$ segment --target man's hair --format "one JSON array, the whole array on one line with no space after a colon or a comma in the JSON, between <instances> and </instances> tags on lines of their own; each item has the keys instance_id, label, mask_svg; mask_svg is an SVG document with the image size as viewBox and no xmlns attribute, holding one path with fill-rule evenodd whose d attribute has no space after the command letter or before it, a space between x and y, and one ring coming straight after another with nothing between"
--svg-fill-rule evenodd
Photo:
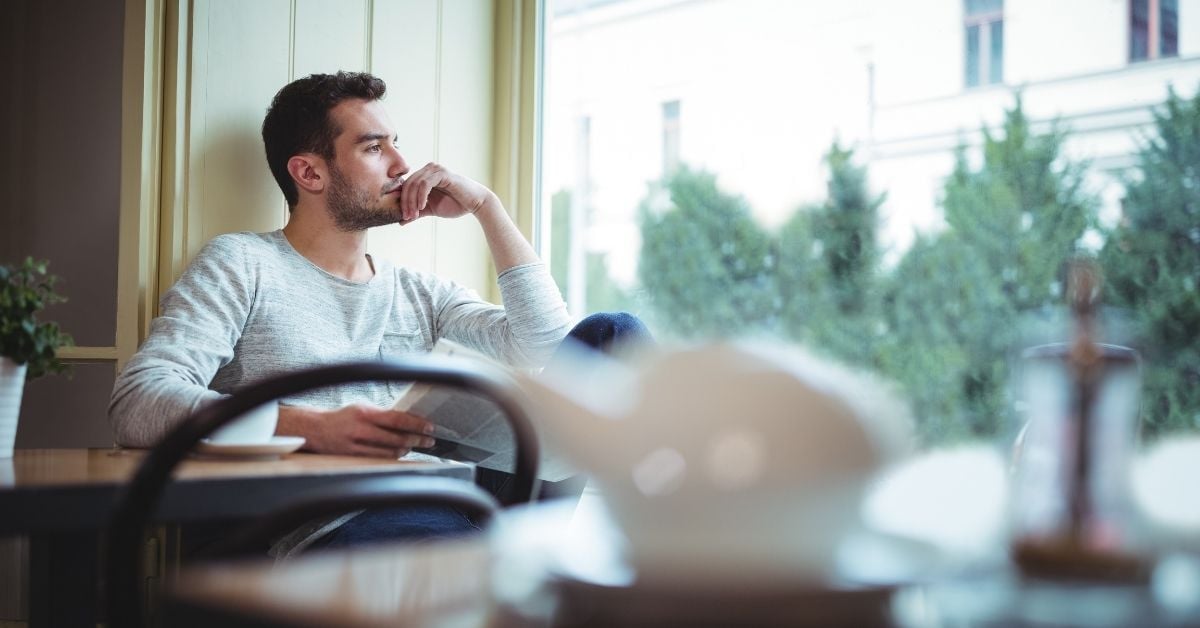
<instances>
[{"instance_id":1,"label":"man's hair","mask_svg":"<svg viewBox=\"0 0 1200 628\"><path fill-rule=\"evenodd\" d=\"M267 111L262 127L262 133L268 164L272 174L284 194L290 209L295 207L299 199L298 189L289 172L287 164L291 157L302 153L311 152L331 161L334 156L334 140L341 131L330 118L329 111L343 101L349 99L379 100L385 95L386 87L384 81L368 73L340 71L336 74L313 74L288 84L278 91Z\"/></svg>"}]
</instances>

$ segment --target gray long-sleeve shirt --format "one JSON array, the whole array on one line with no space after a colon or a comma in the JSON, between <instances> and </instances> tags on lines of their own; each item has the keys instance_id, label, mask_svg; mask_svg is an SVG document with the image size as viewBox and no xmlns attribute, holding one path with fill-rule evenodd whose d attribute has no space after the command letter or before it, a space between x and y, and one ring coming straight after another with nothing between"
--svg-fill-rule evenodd
<instances>
[{"instance_id":1,"label":"gray long-sleeve shirt","mask_svg":"<svg viewBox=\"0 0 1200 628\"><path fill-rule=\"evenodd\" d=\"M182 419L204 403L257 380L299 368L353 360L368 360L428 352L440 336L450 338L514 366L535 367L544 364L570 327L570 316L546 267L540 263L517 266L502 273L498 281L504 308L484 301L472 291L435 276L394 266L383 260L374 260L375 276L367 283L355 283L326 273L295 251L281 231L262 234L242 233L218 236L207 244L161 301L161 315L152 322L150 335L116 380L108 412L119 445L151 447ZM284 399L283 403L331 409L359 401L388 407L400 391L397 384L363 383L313 391Z\"/></svg>"}]
</instances>

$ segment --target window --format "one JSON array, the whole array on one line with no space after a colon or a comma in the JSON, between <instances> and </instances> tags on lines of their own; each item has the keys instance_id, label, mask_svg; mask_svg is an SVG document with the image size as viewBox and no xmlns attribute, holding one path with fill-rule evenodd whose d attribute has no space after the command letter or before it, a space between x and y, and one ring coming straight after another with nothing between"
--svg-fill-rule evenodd
<instances>
[{"instance_id":1,"label":"window","mask_svg":"<svg viewBox=\"0 0 1200 628\"><path fill-rule=\"evenodd\" d=\"M1130 61L1133 62L1178 56L1178 0L1130 0Z\"/></svg>"},{"instance_id":2,"label":"window","mask_svg":"<svg viewBox=\"0 0 1200 628\"><path fill-rule=\"evenodd\" d=\"M1025 102L1038 102L1036 116L1021 111L1017 97L962 89L965 85L1004 84L1004 44L1052 64L1059 42L1042 40L1039 29L1005 29L1003 0L930 3L762 0L746 11L744 0L547 0L540 198L553 269L575 317L606 310L633 311L665 342L746 336L801 344L847 363L870 368L899 384L910 398L924 444L1000 438L1020 410L1009 387L1010 356L1031 339L1020 336L1028 312L1065 307L1061 265L1080 249L1096 253L1107 266L1105 306L1124 307L1147 334L1143 437L1200 430L1200 354L1175 350L1188 331L1200 325L1200 299L1188 298L1187 310L1129 305L1179 303L1178 290L1198 291L1191 249L1167 244L1200 240L1200 225L1188 201L1195 182L1173 154L1152 163L1139 150L1143 118L1132 115L1124 128L1074 123L1119 108L1149 111L1162 105L1167 81L1189 100L1200 77L1196 64L1165 64L1155 74L1106 72L1103 55L1088 56L1052 81L1030 81L1021 89ZM1033 24L1071 24L1089 50L1114 46L1108 30L1077 19L1073 3L1024 2L1020 18ZM1181 119L1154 132L1184 143L1194 123ZM1156 0L1153 13L1173 18L1176 0ZM687 138L682 137L683 103L687 103ZM1173 34L1156 46L1175 46Z\"/></svg>"},{"instance_id":3,"label":"window","mask_svg":"<svg viewBox=\"0 0 1200 628\"><path fill-rule=\"evenodd\" d=\"M680 161L680 103L677 99L662 104L663 160L663 175L668 176L677 171Z\"/></svg>"},{"instance_id":4,"label":"window","mask_svg":"<svg viewBox=\"0 0 1200 628\"><path fill-rule=\"evenodd\" d=\"M965 86L970 87L1001 83L1003 78L1003 0L965 0L964 13L965 43Z\"/></svg>"}]
</instances>

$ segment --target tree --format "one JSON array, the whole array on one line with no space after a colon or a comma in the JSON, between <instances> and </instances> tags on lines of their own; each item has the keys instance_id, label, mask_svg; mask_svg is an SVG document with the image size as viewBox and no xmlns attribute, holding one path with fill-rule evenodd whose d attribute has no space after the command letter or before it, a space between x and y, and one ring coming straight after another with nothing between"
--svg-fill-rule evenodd
<instances>
[{"instance_id":1,"label":"tree","mask_svg":"<svg viewBox=\"0 0 1200 628\"><path fill-rule=\"evenodd\" d=\"M799 209L774 238L755 223L744 200L718 190L714 175L685 169L651 192L641 207L643 241L638 277L658 316L683 336L727 335L771 329L841 360L875 369L906 387L927 443L996 436L1007 428L1013 403L1008 393L1010 356L1023 340L1018 330L1021 315L1061 303L1063 288L1058 274L1064 262L1076 254L1085 231L1096 224L1096 200L1084 190L1084 164L1071 162L1061 155L1065 132L1055 123L1044 133L1034 133L1018 97L997 134L984 129L980 165L972 166L961 148L942 195L945 230L920 237L893 269L883 269L876 236L882 196L869 193L865 168L853 164L853 152L833 144L826 159L829 168L828 197L822 204Z\"/></svg>"},{"instance_id":2,"label":"tree","mask_svg":"<svg viewBox=\"0 0 1200 628\"><path fill-rule=\"evenodd\" d=\"M779 237L778 281L781 295L781 324L786 334L849 362L874 366L872 339L879 329L878 289L880 253L877 241L878 211L885 195L871 195L868 189L866 169L853 163L853 150L843 148L835 141L824 159L829 168L828 197L823 204L798 210L782 227Z\"/></svg>"},{"instance_id":3,"label":"tree","mask_svg":"<svg viewBox=\"0 0 1200 628\"><path fill-rule=\"evenodd\" d=\"M1007 350L1014 339L1010 333L1017 313L1002 290L999 275L973 247L952 231L931 237L919 237L888 277L883 293L884 333L879 342L877 363L882 372L901 383L911 399L923 438L929 442L944 442L996 434L1000 418L1006 416L1008 403L1004 395Z\"/></svg>"},{"instance_id":4,"label":"tree","mask_svg":"<svg viewBox=\"0 0 1200 628\"><path fill-rule=\"evenodd\" d=\"M1136 175L1127 181L1123 216L1118 226L1109 234L1100 257L1107 276L1106 297L1115 304L1129 309L1144 358L1143 419L1149 436L1200 427L1200 345L1196 340L1200 325L1200 138L1200 90L1188 101L1171 90L1164 106L1155 113L1155 131L1138 152Z\"/></svg>"},{"instance_id":5,"label":"tree","mask_svg":"<svg viewBox=\"0 0 1200 628\"><path fill-rule=\"evenodd\" d=\"M958 151L955 168L946 181L942 204L947 229L917 241L890 275L884 293L887 335L878 357L881 370L904 383L922 420L921 431L927 441L994 436L1005 429L1013 405L1008 395L1009 355L1020 344L1019 321L1021 314L1060 304L1062 289L1058 276L1063 263L1078 252L1078 244L1086 229L1095 224L1096 201L1083 191L1083 165L1066 161L1060 153L1065 134L1055 123L1046 134L1033 134L1019 96L1013 109L1006 112L1002 138L983 130L982 163L977 169L969 165L964 148Z\"/></svg>"},{"instance_id":6,"label":"tree","mask_svg":"<svg viewBox=\"0 0 1200 628\"><path fill-rule=\"evenodd\" d=\"M730 336L766 328L775 321L778 302L774 273L774 247L769 234L756 223L744 199L719 191L714 175L682 167L661 186L652 185L650 193L639 209L642 237L638 276L657 318L671 323L664 331L685 337Z\"/></svg>"},{"instance_id":7,"label":"tree","mask_svg":"<svg viewBox=\"0 0 1200 628\"><path fill-rule=\"evenodd\" d=\"M955 170L946 184L943 202L945 220L950 230L975 249L998 274L997 279L1014 307L1022 311L1059 301L1062 290L1058 276L1062 262L1077 252L1079 241L1086 229L1095 225L1096 200L1084 192L1085 164L1068 162L1060 153L1066 132L1056 122L1046 134L1033 135L1019 95L1013 109L1006 112L1002 138L996 138L984 128L983 164L977 171L969 168L963 149L958 151Z\"/></svg>"}]
</instances>

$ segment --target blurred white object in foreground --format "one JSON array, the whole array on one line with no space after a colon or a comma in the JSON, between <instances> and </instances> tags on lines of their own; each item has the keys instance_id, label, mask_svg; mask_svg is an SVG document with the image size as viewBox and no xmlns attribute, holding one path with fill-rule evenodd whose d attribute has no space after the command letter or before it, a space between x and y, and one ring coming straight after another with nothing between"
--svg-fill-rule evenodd
<instances>
[{"instance_id":1,"label":"blurred white object in foreground","mask_svg":"<svg viewBox=\"0 0 1200 628\"><path fill-rule=\"evenodd\" d=\"M1155 444L1135 460L1132 471L1131 483L1135 502L1142 514L1143 522L1153 534L1153 542L1167 549L1178 547L1195 551L1200 550L1200 459L1200 436L1166 438Z\"/></svg>"},{"instance_id":2,"label":"blurred white object in foreground","mask_svg":"<svg viewBox=\"0 0 1200 628\"><path fill-rule=\"evenodd\" d=\"M887 471L871 489L864 503L864 522L874 530L923 541L938 548L948 562L966 563L1003 558L1006 547L1006 523L1008 488L1006 463L993 446L980 444L926 452Z\"/></svg>"},{"instance_id":3,"label":"blurred white object in foreground","mask_svg":"<svg viewBox=\"0 0 1200 628\"><path fill-rule=\"evenodd\" d=\"M531 413L552 445L594 477L621 531L628 537L631 563L642 573L698 578L825 577L840 541L857 526L861 494L877 470L899 459L908 449L911 422L905 405L881 382L790 347L749 344L715 344L686 349L660 350L642 356L632 368L590 353L580 353L549 368L543 376L523 382L532 402Z\"/></svg>"}]
</instances>

